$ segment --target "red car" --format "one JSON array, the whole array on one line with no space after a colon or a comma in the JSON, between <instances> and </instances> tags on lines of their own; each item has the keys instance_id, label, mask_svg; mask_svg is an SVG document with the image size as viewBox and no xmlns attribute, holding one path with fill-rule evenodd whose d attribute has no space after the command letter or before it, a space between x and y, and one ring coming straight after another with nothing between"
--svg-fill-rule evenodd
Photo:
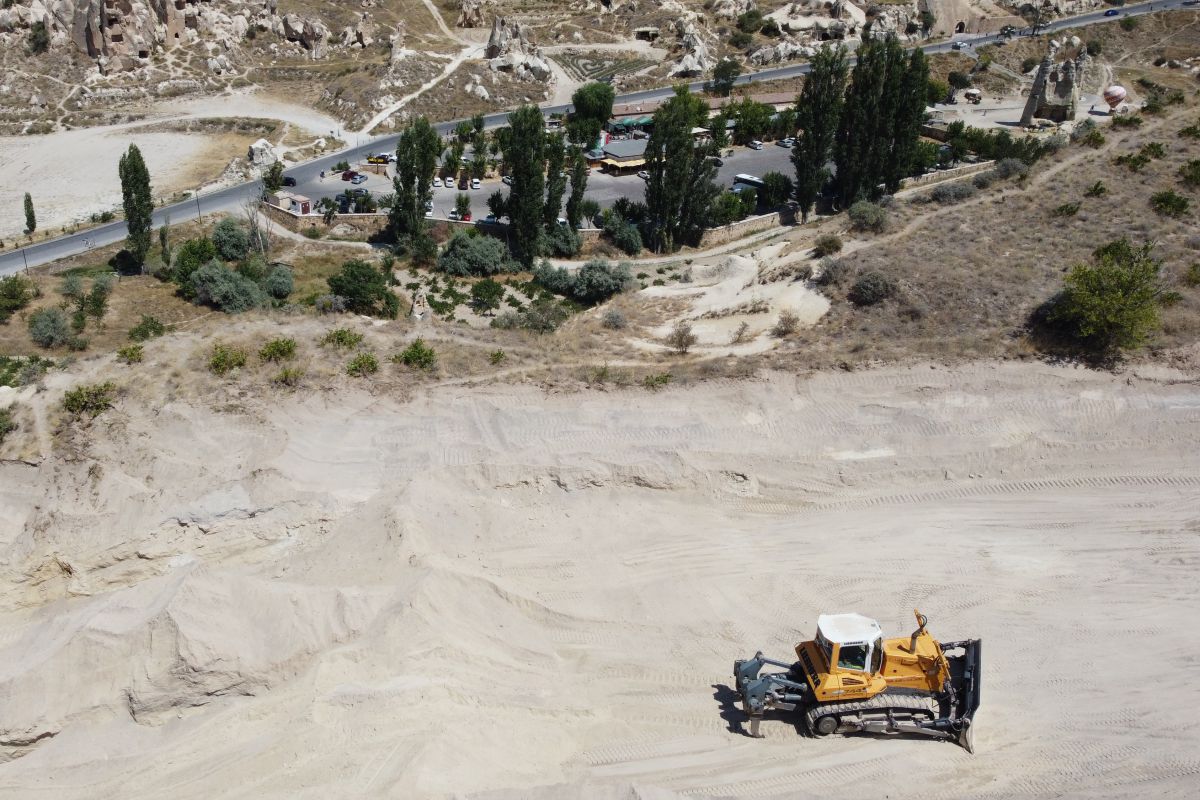
<instances>
[{"instance_id":1,"label":"red car","mask_svg":"<svg viewBox=\"0 0 1200 800\"><path fill-rule=\"evenodd\" d=\"M471 221L472 217L471 212L468 211L462 215L461 220L464 221Z\"/></svg>"},{"instance_id":2,"label":"red car","mask_svg":"<svg viewBox=\"0 0 1200 800\"><path fill-rule=\"evenodd\" d=\"M352 170L347 170L342 173L341 178L344 181L350 181L359 174Z\"/></svg>"}]
</instances>

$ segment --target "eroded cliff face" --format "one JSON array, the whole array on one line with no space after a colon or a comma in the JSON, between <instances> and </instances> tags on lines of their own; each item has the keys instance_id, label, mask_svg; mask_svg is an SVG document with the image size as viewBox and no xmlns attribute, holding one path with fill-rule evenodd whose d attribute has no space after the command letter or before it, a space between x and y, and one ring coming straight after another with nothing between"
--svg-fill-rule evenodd
<instances>
[{"instance_id":1,"label":"eroded cliff face","mask_svg":"<svg viewBox=\"0 0 1200 800\"><path fill-rule=\"evenodd\" d=\"M208 51L208 69L218 74L229 69L230 56L243 40L263 32L300 45L315 58L324 56L331 33L322 20L294 14L279 15L275 0L245 3L223 0L34 0L0 11L0 37L14 45L40 22L45 25L52 48L72 48L94 60L103 74L134 69L149 62L155 56L178 46L204 44ZM359 45L370 36L356 29L353 38Z\"/></svg>"}]
</instances>

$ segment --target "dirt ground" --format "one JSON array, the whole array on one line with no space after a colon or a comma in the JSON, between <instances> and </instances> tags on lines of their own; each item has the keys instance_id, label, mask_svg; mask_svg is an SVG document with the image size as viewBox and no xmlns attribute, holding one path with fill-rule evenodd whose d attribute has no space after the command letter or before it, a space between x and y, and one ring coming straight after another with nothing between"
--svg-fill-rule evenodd
<instances>
[{"instance_id":1,"label":"dirt ground","mask_svg":"<svg viewBox=\"0 0 1200 800\"><path fill-rule=\"evenodd\" d=\"M1157 368L1116 376L1067 367L982 363L946 371L929 365L802 377L780 374L680 388L547 392L533 386L427 387L398 373L396 391L268 391L251 371L226 379L180 370L208 340L185 333L151 343L146 364L124 369L93 358L17 397L45 423L29 422L34 454L0 464L0 741L11 761L0 766L0 794L22 798L295 797L624 797L632 784L645 796L824 797L847 782L869 795L905 795L916 771L931 797L1188 797L1194 787L1200 683L1187 665L1200 641L1190 617L1197 600L1200 401L1194 377ZM786 719L766 724L763 741L743 737L729 687L732 662L759 649L784 659L821 612L854 610L877 617L889 635L907 634L918 606L939 638L982 637L984 674L974 757L948 743L873 737L808 738ZM107 376L122 385L117 407L89 423L58 423L55 405L65 386ZM1141 654L1134 682L1113 647Z\"/></svg>"}]
</instances>

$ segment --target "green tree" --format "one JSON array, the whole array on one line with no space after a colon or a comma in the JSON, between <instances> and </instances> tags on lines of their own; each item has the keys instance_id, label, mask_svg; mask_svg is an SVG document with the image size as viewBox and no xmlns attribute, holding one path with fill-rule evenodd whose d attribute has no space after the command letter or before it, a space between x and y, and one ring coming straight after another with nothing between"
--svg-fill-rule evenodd
<instances>
[{"instance_id":1,"label":"green tree","mask_svg":"<svg viewBox=\"0 0 1200 800\"><path fill-rule=\"evenodd\" d=\"M729 146L730 139L728 131L728 122L730 118L726 108L722 107L714 117L707 124L714 150L719 152Z\"/></svg>"},{"instance_id":2,"label":"green tree","mask_svg":"<svg viewBox=\"0 0 1200 800\"><path fill-rule=\"evenodd\" d=\"M1094 254L1093 263L1075 265L1065 278L1063 291L1051 313L1051 319L1060 322L1075 340L1101 354L1107 355L1118 349L1131 348L1141 345L1159 325L1159 299L1162 293L1159 277L1161 263L1152 256L1153 244L1134 247L1123 237L1100 248Z\"/></svg>"},{"instance_id":3,"label":"green tree","mask_svg":"<svg viewBox=\"0 0 1200 800\"><path fill-rule=\"evenodd\" d=\"M505 137L503 153L513 179L508 200L508 215L510 219L511 249L516 260L524 266L531 266L540 249L539 241L543 218L545 179L544 171L545 147L544 125L541 111L536 106L526 105L509 114L511 134Z\"/></svg>"},{"instance_id":4,"label":"green tree","mask_svg":"<svg viewBox=\"0 0 1200 800\"><path fill-rule=\"evenodd\" d=\"M344 263L340 272L326 279L331 293L344 298L347 310L359 313L377 315L394 318L398 310L398 300L388 287L389 280L386 274L365 261L354 259Z\"/></svg>"},{"instance_id":5,"label":"green tree","mask_svg":"<svg viewBox=\"0 0 1200 800\"><path fill-rule=\"evenodd\" d=\"M843 107L843 97L847 71L846 51L842 45L831 48L825 47L813 57L811 68L796 106L798 133L792 159L796 174L796 194L803 220L806 220L829 176L827 164L831 156Z\"/></svg>"},{"instance_id":6,"label":"green tree","mask_svg":"<svg viewBox=\"0 0 1200 800\"><path fill-rule=\"evenodd\" d=\"M50 42L49 32L44 21L39 20L34 22L31 26L28 38L28 46L31 53L35 55L44 53L48 50Z\"/></svg>"},{"instance_id":7,"label":"green tree","mask_svg":"<svg viewBox=\"0 0 1200 800\"><path fill-rule=\"evenodd\" d=\"M898 185L898 175L907 172L917 154L916 140L923 115L928 83L927 67L923 55L908 58L894 34L882 38L869 40L858 50L856 62L846 94L834 150L837 172L838 197L841 204L847 205L859 199L877 199L883 191Z\"/></svg>"},{"instance_id":8,"label":"green tree","mask_svg":"<svg viewBox=\"0 0 1200 800\"><path fill-rule=\"evenodd\" d=\"M460 192L456 195L455 204L455 209L460 219L464 219L470 214L471 208L470 195Z\"/></svg>"},{"instance_id":9,"label":"green tree","mask_svg":"<svg viewBox=\"0 0 1200 800\"><path fill-rule=\"evenodd\" d=\"M707 105L702 98L692 95L685 86L677 86L673 96L654 113L654 127L647 146L646 227L651 246L657 251L673 251L683 244L697 240L706 221L711 200L720 191L713 182L715 167L709 159L713 152L711 144L696 146L691 131L707 119Z\"/></svg>"},{"instance_id":10,"label":"green tree","mask_svg":"<svg viewBox=\"0 0 1200 800\"><path fill-rule=\"evenodd\" d=\"M795 136L797 129L797 111L793 108L786 108L776 114L774 118L771 122L771 135L776 139L780 140Z\"/></svg>"},{"instance_id":11,"label":"green tree","mask_svg":"<svg viewBox=\"0 0 1200 800\"><path fill-rule=\"evenodd\" d=\"M736 121L734 137L738 143L743 144L766 136L771 127L774 111L773 107L749 98L744 98L726 105L725 111Z\"/></svg>"},{"instance_id":12,"label":"green tree","mask_svg":"<svg viewBox=\"0 0 1200 800\"><path fill-rule=\"evenodd\" d=\"M424 216L426 204L431 198L432 180L437 167L437 159L442 147L441 138L423 115L412 121L402 132L397 144L393 204L389 214L389 224L399 244L407 244L414 254L428 254L429 237Z\"/></svg>"},{"instance_id":13,"label":"green tree","mask_svg":"<svg viewBox=\"0 0 1200 800\"><path fill-rule=\"evenodd\" d=\"M562 205L562 199L566 189L567 177L565 173L566 151L566 143L563 135L559 133L548 138L546 146L546 196L543 208L543 222L547 230L556 225Z\"/></svg>"},{"instance_id":14,"label":"green tree","mask_svg":"<svg viewBox=\"0 0 1200 800\"><path fill-rule=\"evenodd\" d=\"M499 219L507 214L507 201L505 195L501 190L498 189L488 196L487 205L489 210L492 215Z\"/></svg>"},{"instance_id":15,"label":"green tree","mask_svg":"<svg viewBox=\"0 0 1200 800\"><path fill-rule=\"evenodd\" d=\"M472 116L471 121L472 128L476 136L483 133L485 126L485 120L484 115L480 113L477 113Z\"/></svg>"},{"instance_id":16,"label":"green tree","mask_svg":"<svg viewBox=\"0 0 1200 800\"><path fill-rule=\"evenodd\" d=\"M119 163L119 174L122 190L122 198L128 232L127 245L135 264L142 265L151 245L151 239L153 204L149 173L139 149L131 144L125 154L121 156Z\"/></svg>"},{"instance_id":17,"label":"green tree","mask_svg":"<svg viewBox=\"0 0 1200 800\"><path fill-rule=\"evenodd\" d=\"M577 149L572 150L570 168L571 191L566 206L566 217L571 230L579 229L582 220L583 208L588 176L588 166L583 154Z\"/></svg>"},{"instance_id":18,"label":"green tree","mask_svg":"<svg viewBox=\"0 0 1200 800\"><path fill-rule=\"evenodd\" d=\"M283 186L284 171L282 162L278 160L272 163L263 177L264 190L267 192L275 192L280 190Z\"/></svg>"},{"instance_id":19,"label":"green tree","mask_svg":"<svg viewBox=\"0 0 1200 800\"><path fill-rule=\"evenodd\" d=\"M170 216L167 215L164 220L158 231L158 235L160 248L160 256L164 265L169 268L171 264L170 231Z\"/></svg>"},{"instance_id":20,"label":"green tree","mask_svg":"<svg viewBox=\"0 0 1200 800\"><path fill-rule=\"evenodd\" d=\"M471 289L471 306L477 313L485 313L494 311L498 309L505 293L504 287L491 278L486 278L475 283Z\"/></svg>"},{"instance_id":21,"label":"green tree","mask_svg":"<svg viewBox=\"0 0 1200 800\"><path fill-rule=\"evenodd\" d=\"M613 87L608 83L593 82L585 84L575 91L572 97L573 112L568 125L568 135L571 141L586 148L590 148L596 145L603 126L611 116L615 94Z\"/></svg>"},{"instance_id":22,"label":"green tree","mask_svg":"<svg viewBox=\"0 0 1200 800\"><path fill-rule=\"evenodd\" d=\"M768 208L774 208L781 205L789 199L794 188L792 180L788 177L778 172L771 171L763 175L764 186L761 192L761 199L764 206Z\"/></svg>"},{"instance_id":23,"label":"green tree","mask_svg":"<svg viewBox=\"0 0 1200 800\"><path fill-rule=\"evenodd\" d=\"M713 70L712 79L708 87L711 92L722 97L728 97L732 91L737 79L742 74L742 68L739 62L730 58L726 58L719 61Z\"/></svg>"},{"instance_id":24,"label":"green tree","mask_svg":"<svg viewBox=\"0 0 1200 800\"><path fill-rule=\"evenodd\" d=\"M739 30L745 33L750 34L757 32L762 27L764 19L761 11L754 9L750 9L743 13L737 18L736 23Z\"/></svg>"},{"instance_id":25,"label":"green tree","mask_svg":"<svg viewBox=\"0 0 1200 800\"><path fill-rule=\"evenodd\" d=\"M36 219L34 207L31 194L27 192L24 195L24 210L25 216L26 234L32 234L36 229Z\"/></svg>"}]
</instances>

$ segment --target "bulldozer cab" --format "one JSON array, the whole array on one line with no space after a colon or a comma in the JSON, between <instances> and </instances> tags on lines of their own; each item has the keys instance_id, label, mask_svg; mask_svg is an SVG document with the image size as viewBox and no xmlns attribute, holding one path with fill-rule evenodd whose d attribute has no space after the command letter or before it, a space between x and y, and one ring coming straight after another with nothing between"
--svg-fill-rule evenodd
<instances>
[{"instance_id":1,"label":"bulldozer cab","mask_svg":"<svg viewBox=\"0 0 1200 800\"><path fill-rule=\"evenodd\" d=\"M815 639L824 657L829 672L846 671L877 674L882 664L883 652L881 629L875 620L853 613L822 615L818 616L818 628Z\"/></svg>"}]
</instances>

